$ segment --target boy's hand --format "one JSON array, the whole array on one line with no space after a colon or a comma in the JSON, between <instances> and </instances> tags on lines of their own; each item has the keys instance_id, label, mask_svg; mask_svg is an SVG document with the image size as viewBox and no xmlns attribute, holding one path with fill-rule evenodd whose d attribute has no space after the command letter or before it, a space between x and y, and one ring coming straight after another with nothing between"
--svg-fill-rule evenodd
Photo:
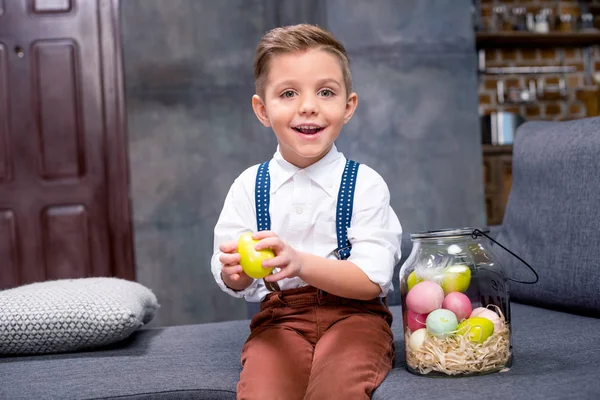
<instances>
[{"instance_id":1,"label":"boy's hand","mask_svg":"<svg viewBox=\"0 0 600 400\"><path fill-rule=\"evenodd\" d=\"M282 240L272 231L260 231L253 234L253 239L260 240L255 246L255 250L271 249L275 254L274 258L263 261L263 266L268 267L280 268L279 272L269 275L263 279L268 282L273 282L288 278L296 277L302 269L302 263L301 258L298 252Z\"/></svg>"},{"instance_id":2,"label":"boy's hand","mask_svg":"<svg viewBox=\"0 0 600 400\"><path fill-rule=\"evenodd\" d=\"M242 290L248 287L253 281L253 279L244 273L240 264L240 256L237 250L237 241L228 241L220 244L219 249L222 253L219 257L219 261L222 263L221 276L226 285L232 289L237 290Z\"/></svg>"}]
</instances>

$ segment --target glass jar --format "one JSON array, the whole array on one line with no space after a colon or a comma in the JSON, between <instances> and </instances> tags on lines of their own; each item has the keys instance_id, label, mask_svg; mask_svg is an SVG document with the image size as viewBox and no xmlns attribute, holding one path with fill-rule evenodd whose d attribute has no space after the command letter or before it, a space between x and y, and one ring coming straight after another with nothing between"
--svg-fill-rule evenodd
<instances>
[{"instance_id":1,"label":"glass jar","mask_svg":"<svg viewBox=\"0 0 600 400\"><path fill-rule=\"evenodd\" d=\"M430 376L466 376L488 374L510 367L512 360L510 309L508 283L502 268L494 259L486 230L469 228L433 231L412 234L413 249L399 272L407 369L414 374Z\"/></svg>"}]
</instances>

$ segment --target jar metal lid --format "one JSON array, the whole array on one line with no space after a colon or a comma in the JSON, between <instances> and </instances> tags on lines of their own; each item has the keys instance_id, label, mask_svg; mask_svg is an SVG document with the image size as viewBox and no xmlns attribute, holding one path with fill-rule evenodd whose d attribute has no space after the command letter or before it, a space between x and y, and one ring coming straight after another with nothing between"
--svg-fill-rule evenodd
<instances>
[{"instance_id":1,"label":"jar metal lid","mask_svg":"<svg viewBox=\"0 0 600 400\"><path fill-rule=\"evenodd\" d=\"M411 234L411 239L419 239L440 238L462 236L471 236L476 229L484 233L488 233L491 231L486 228L465 227L463 228L459 228L445 229L429 231L419 232Z\"/></svg>"}]
</instances>

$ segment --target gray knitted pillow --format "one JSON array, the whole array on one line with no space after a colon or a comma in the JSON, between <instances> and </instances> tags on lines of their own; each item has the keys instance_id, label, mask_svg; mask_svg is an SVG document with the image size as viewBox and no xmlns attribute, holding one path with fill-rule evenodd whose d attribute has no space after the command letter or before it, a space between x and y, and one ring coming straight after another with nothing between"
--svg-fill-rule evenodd
<instances>
[{"instance_id":1,"label":"gray knitted pillow","mask_svg":"<svg viewBox=\"0 0 600 400\"><path fill-rule=\"evenodd\" d=\"M159 305L155 296L149 289L138 283L116 278L82 278L48 281L26 285L12 289L0 291L0 354L29 354L52 353L76 351L114 343L124 339L143 325L151 321Z\"/></svg>"}]
</instances>

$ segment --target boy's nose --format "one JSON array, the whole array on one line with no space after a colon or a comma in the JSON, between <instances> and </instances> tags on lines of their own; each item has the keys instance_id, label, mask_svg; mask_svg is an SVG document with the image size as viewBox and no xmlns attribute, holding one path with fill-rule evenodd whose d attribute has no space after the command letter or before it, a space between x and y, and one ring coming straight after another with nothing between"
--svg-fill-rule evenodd
<instances>
[{"instance_id":1,"label":"boy's nose","mask_svg":"<svg viewBox=\"0 0 600 400\"><path fill-rule=\"evenodd\" d=\"M301 100L300 109L299 108L299 113L304 115L307 114L317 114L318 112L318 108L316 100L313 96L303 96Z\"/></svg>"}]
</instances>

